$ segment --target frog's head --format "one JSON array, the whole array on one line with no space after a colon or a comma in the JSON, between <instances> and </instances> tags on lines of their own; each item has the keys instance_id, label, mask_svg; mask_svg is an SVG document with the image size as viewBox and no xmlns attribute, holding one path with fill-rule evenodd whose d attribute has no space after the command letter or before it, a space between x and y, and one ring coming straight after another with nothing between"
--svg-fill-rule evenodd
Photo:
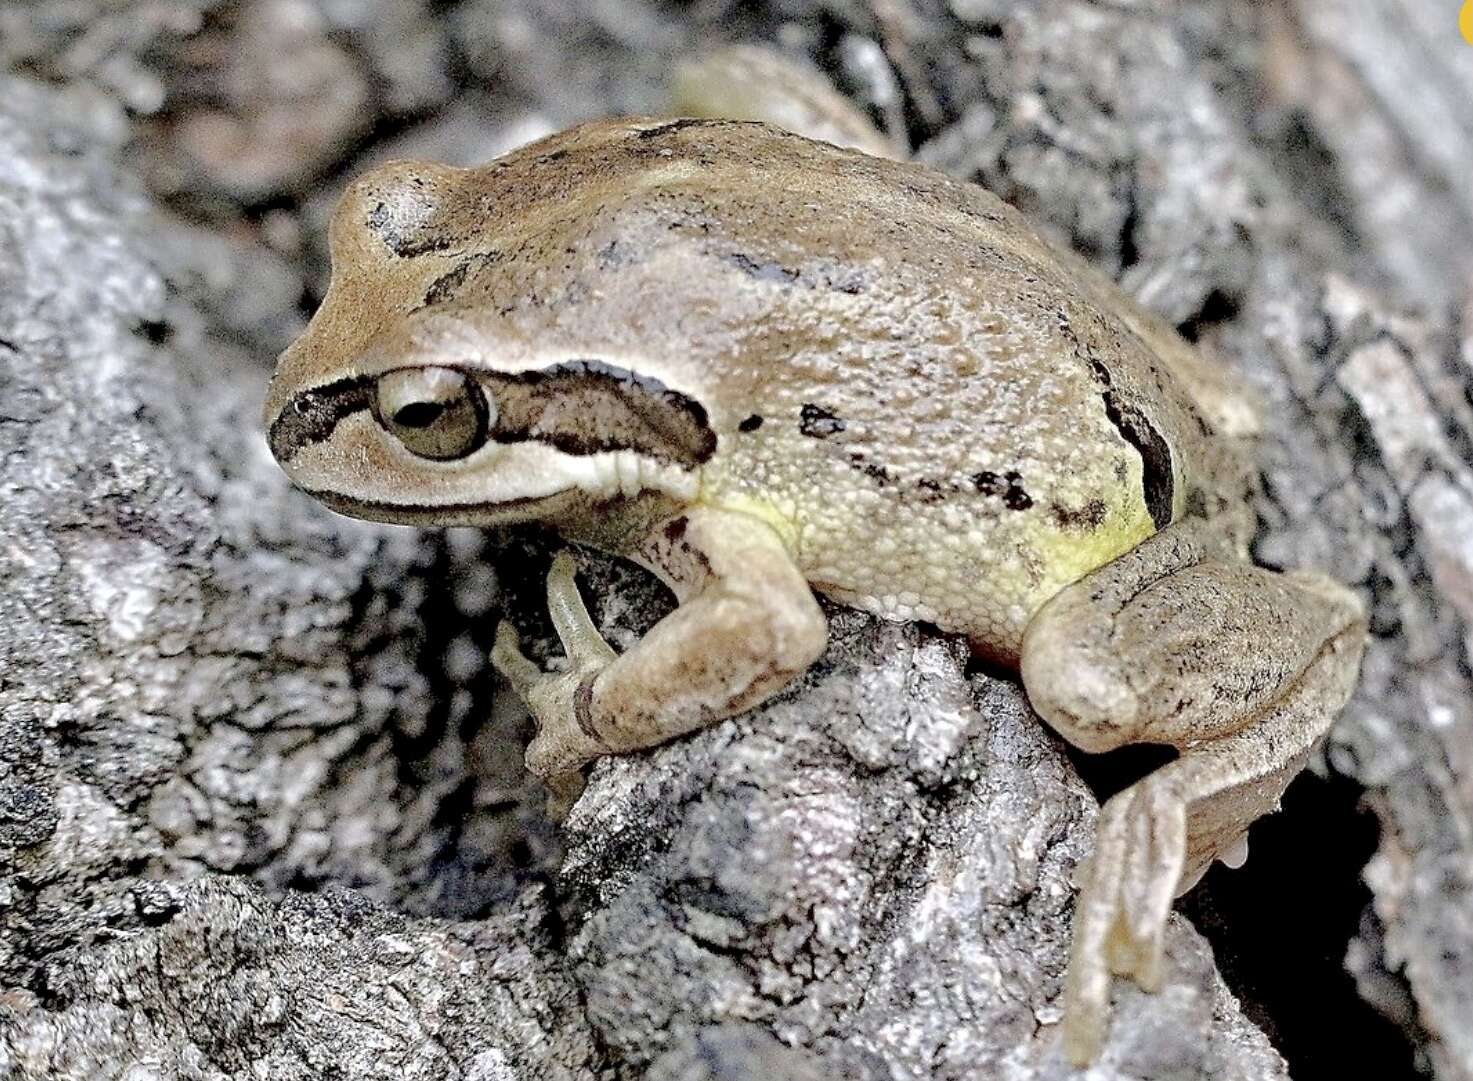
<instances>
[{"instance_id":1,"label":"frog's head","mask_svg":"<svg viewBox=\"0 0 1473 1081\"><path fill-rule=\"evenodd\" d=\"M681 500L694 497L702 464L715 452L716 436L698 394L678 390L646 372L641 360L558 338L549 327L514 326L498 315L486 292L458 288L489 262L484 191L475 170L395 162L355 182L341 203L332 226L333 279L326 298L304 334L282 354L266 401L265 420L271 451L296 484L338 512L371 519L416 524L473 524L553 518L579 502L653 490Z\"/></svg>"}]
</instances>

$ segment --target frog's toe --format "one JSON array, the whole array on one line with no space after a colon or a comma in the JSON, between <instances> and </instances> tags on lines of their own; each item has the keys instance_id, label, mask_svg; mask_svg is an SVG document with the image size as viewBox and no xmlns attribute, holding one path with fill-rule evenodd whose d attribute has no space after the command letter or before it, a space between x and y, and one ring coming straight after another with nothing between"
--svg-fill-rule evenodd
<instances>
[{"instance_id":1,"label":"frog's toe","mask_svg":"<svg viewBox=\"0 0 1473 1081\"><path fill-rule=\"evenodd\" d=\"M575 668L594 669L603 668L617 657L593 622L576 584L576 561L565 549L555 557L547 578L547 596L549 612L566 655Z\"/></svg>"},{"instance_id":2,"label":"frog's toe","mask_svg":"<svg viewBox=\"0 0 1473 1081\"><path fill-rule=\"evenodd\" d=\"M1233 844L1218 855L1218 861L1228 868L1235 870L1239 869L1245 865L1249 856L1249 846L1246 832L1236 840Z\"/></svg>"},{"instance_id":3,"label":"frog's toe","mask_svg":"<svg viewBox=\"0 0 1473 1081\"><path fill-rule=\"evenodd\" d=\"M1061 1035L1064 1055L1077 1066L1085 1067L1098 1055L1104 1039L1108 1014L1110 973L1102 943L1090 951L1080 949L1080 918L1076 916L1075 944L1068 972Z\"/></svg>"},{"instance_id":4,"label":"frog's toe","mask_svg":"<svg viewBox=\"0 0 1473 1081\"><path fill-rule=\"evenodd\" d=\"M1185 802L1171 784L1149 778L1112 798L1101 810L1094 854L1085 867L1075 917L1073 946L1067 982L1063 1036L1065 1052L1074 1063L1087 1064L1098 1052L1106 1028L1111 974L1129 977L1146 991L1158 991L1164 977L1164 934L1172 900L1181 876L1186 850Z\"/></svg>"},{"instance_id":5,"label":"frog's toe","mask_svg":"<svg viewBox=\"0 0 1473 1081\"><path fill-rule=\"evenodd\" d=\"M570 648L571 669L546 673L522 652L517 632L506 621L499 625L491 654L493 664L525 703L538 729L525 754L528 770L547 784L553 793L551 805L555 812L565 813L582 789L580 769L595 757L610 752L586 716L594 679L607 665L612 652L578 656Z\"/></svg>"},{"instance_id":6,"label":"frog's toe","mask_svg":"<svg viewBox=\"0 0 1473 1081\"><path fill-rule=\"evenodd\" d=\"M540 668L521 651L519 635L509 622L503 620L498 624L490 656L493 666L507 681L519 696L527 700L533 687L543 674Z\"/></svg>"},{"instance_id":7,"label":"frog's toe","mask_svg":"<svg viewBox=\"0 0 1473 1081\"><path fill-rule=\"evenodd\" d=\"M1128 942L1121 959L1127 963L1115 967L1116 973L1133 979L1146 991L1159 991L1163 976L1164 936L1171 905L1183 873L1187 849L1186 804L1177 788L1166 777L1149 777L1108 802L1102 814L1101 829L1119 830L1127 839L1128 853L1122 869L1123 933Z\"/></svg>"}]
</instances>

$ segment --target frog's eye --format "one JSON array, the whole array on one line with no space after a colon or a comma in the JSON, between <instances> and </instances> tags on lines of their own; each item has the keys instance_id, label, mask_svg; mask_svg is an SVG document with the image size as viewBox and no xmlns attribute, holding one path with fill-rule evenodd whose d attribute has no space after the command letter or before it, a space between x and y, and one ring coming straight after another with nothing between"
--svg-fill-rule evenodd
<instances>
[{"instance_id":1,"label":"frog's eye","mask_svg":"<svg viewBox=\"0 0 1473 1081\"><path fill-rule=\"evenodd\" d=\"M412 453L423 458L443 461L466 457L484 444L494 420L491 403L478 383L458 370L440 367L425 367L387 372L377 380L373 413L380 424Z\"/></svg>"}]
</instances>

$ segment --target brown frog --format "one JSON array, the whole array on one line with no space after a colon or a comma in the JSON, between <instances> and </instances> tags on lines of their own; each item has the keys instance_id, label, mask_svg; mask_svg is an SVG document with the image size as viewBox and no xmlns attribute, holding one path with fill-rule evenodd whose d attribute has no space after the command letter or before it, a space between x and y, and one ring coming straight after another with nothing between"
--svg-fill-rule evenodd
<instances>
[{"instance_id":1,"label":"brown frog","mask_svg":"<svg viewBox=\"0 0 1473 1081\"><path fill-rule=\"evenodd\" d=\"M296 484L341 513L418 525L478 525L529 520L649 567L673 589L680 605L622 656L606 646L582 605L569 556L557 559L548 581L548 600L569 664L547 674L522 655L512 629L500 627L493 657L540 722L527 764L568 801L581 789L580 769L597 756L643 750L754 706L783 688L823 652L827 627L813 591L892 620L924 620L968 638L978 653L1018 670L1033 708L1070 742L1090 752L1138 742L1171 744L1181 755L1106 803L1081 888L1066 999L1064 1050L1086 1063L1102 1040L1112 971L1158 988L1169 907L1214 858L1238 854L1248 824L1272 809L1352 691L1367 627L1357 596L1316 572L1271 573L1248 562L1253 472L1244 453L1255 415L1223 374L1081 260L1048 244L1018 213L984 190L924 167L811 140L760 122L685 117L588 122L470 170L406 161L379 167L350 186L332 222L333 283L307 331L282 356L265 411L272 450ZM889 144L848 117L809 125L837 101L809 82L795 123L883 152ZM764 54L734 52L707 69L735 83L768 87ZM727 100L706 112L763 113Z\"/></svg>"}]
</instances>

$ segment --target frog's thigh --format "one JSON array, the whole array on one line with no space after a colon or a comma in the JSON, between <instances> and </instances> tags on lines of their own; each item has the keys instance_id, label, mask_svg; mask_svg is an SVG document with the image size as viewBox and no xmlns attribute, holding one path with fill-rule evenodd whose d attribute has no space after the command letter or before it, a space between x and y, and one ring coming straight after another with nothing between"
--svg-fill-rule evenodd
<instances>
[{"instance_id":1,"label":"frog's thigh","mask_svg":"<svg viewBox=\"0 0 1473 1081\"><path fill-rule=\"evenodd\" d=\"M1313 661L1326 650L1342 658L1328 675L1348 688L1357 666L1364 619L1358 599L1337 583L1309 571L1280 574L1242 563L1221 560L1205 535L1210 527L1193 522L1174 525L1060 593L1037 613L1024 636L1020 669L1032 704L1059 732L1082 749L1097 752L1135 742L1169 743L1181 748L1238 731L1300 679Z\"/></svg>"},{"instance_id":2,"label":"frog's thigh","mask_svg":"<svg viewBox=\"0 0 1473 1081\"><path fill-rule=\"evenodd\" d=\"M1040 611L1025 635L1021 669L1034 708L1066 737L1086 750L1102 750L1132 742L1160 742L1181 747L1181 757L1110 800L1101 813L1095 851L1081 885L1066 1005L1065 1040L1070 1056L1081 1062L1092 1054L1101 1036L1112 970L1153 989L1160 981L1162 937L1172 898L1214 858L1234 844L1254 819L1270 810L1351 693L1365 636L1364 616L1356 596L1324 577L1307 573L1281 574L1216 559L1202 525L1169 527L1137 549L1061 593Z\"/></svg>"},{"instance_id":3,"label":"frog's thigh","mask_svg":"<svg viewBox=\"0 0 1473 1081\"><path fill-rule=\"evenodd\" d=\"M598 755L647 748L752 707L784 686L816 660L825 645L827 626L813 593L777 534L767 524L752 516L698 507L660 525L629 555L656 572L674 589L680 604L627 652L608 663L581 691L575 714L549 726L529 754L529 767L545 777L576 769Z\"/></svg>"}]
</instances>

